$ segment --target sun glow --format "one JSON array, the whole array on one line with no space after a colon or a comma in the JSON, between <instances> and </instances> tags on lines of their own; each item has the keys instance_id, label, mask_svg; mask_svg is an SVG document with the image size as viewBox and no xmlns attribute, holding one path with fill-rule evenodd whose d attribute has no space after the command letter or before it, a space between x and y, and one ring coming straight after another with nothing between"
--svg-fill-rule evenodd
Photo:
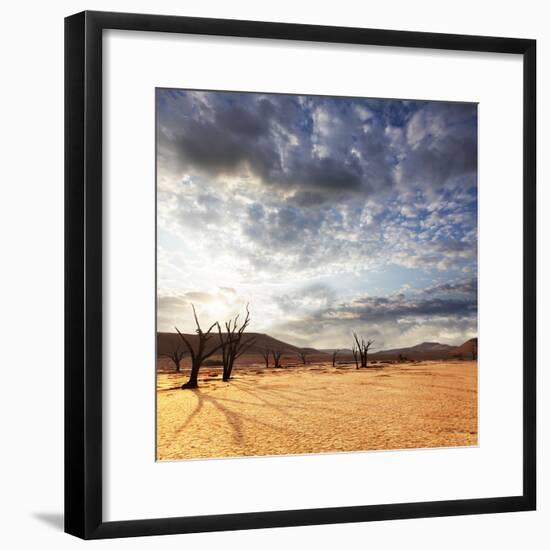
<instances>
[{"instance_id":1,"label":"sun glow","mask_svg":"<svg viewBox=\"0 0 550 550\"><path fill-rule=\"evenodd\" d=\"M206 315L213 321L218 321L220 322L225 321L227 316L229 315L227 307L222 301L213 301L205 305L204 309Z\"/></svg>"}]
</instances>

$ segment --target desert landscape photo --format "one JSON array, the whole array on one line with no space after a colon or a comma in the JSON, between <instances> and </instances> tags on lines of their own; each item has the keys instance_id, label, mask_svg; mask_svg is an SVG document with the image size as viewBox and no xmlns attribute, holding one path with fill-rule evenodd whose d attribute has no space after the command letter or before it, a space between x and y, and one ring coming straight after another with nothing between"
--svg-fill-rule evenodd
<instances>
[{"instance_id":1,"label":"desert landscape photo","mask_svg":"<svg viewBox=\"0 0 550 550\"><path fill-rule=\"evenodd\" d=\"M188 90L160 88L156 90L157 218L156 450L158 461L474 446L478 444L477 231L477 104L467 103Z\"/></svg>"}]
</instances>

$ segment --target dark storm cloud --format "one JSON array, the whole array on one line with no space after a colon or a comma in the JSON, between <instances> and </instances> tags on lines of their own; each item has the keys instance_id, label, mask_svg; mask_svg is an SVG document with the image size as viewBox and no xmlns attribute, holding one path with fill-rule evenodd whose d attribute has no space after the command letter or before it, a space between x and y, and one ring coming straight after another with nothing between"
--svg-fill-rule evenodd
<instances>
[{"instance_id":1,"label":"dark storm cloud","mask_svg":"<svg viewBox=\"0 0 550 550\"><path fill-rule=\"evenodd\" d=\"M175 117L169 111L160 109L160 123L158 139L159 154L177 170L196 171L210 176L237 175L249 171L266 185L296 191L301 205L305 204L306 192L315 192L314 203L338 196L364 191L369 193L376 189L393 183L391 160L383 157L390 145L381 128L366 137L360 120L348 114L349 120L335 128L334 121L343 113L335 112L332 103L320 99L308 108L301 108L296 97L278 96L270 100L247 94L208 94L200 96L200 106L186 102L187 110ZM356 146L363 150L368 158L359 160Z\"/></svg>"},{"instance_id":2,"label":"dark storm cloud","mask_svg":"<svg viewBox=\"0 0 550 550\"><path fill-rule=\"evenodd\" d=\"M277 157L270 152L269 148L255 132L250 132L246 125L233 127L229 126L221 126L217 119L212 121L191 119L178 129L176 135L169 135L161 131L158 145L161 154L174 159L175 167L180 170L189 170L196 169L215 176L236 173L245 166L263 178L276 169Z\"/></svg>"},{"instance_id":3,"label":"dark storm cloud","mask_svg":"<svg viewBox=\"0 0 550 550\"><path fill-rule=\"evenodd\" d=\"M347 164L332 158L320 158L316 162L300 163L295 160L295 172L288 175L286 183L291 185L295 182L303 187L314 189L318 188L322 191L330 191L330 190L347 192L360 190L363 183L361 167L356 163L351 162Z\"/></svg>"},{"instance_id":4,"label":"dark storm cloud","mask_svg":"<svg viewBox=\"0 0 550 550\"><path fill-rule=\"evenodd\" d=\"M420 299L406 298L403 294L393 297L368 297L357 300L350 304L343 306L340 310L335 312L337 316L343 312L347 314L351 313L357 320L374 322L388 320L397 321L404 318L411 317L462 317L475 316L477 312L477 299L471 299L434 298Z\"/></svg>"},{"instance_id":5,"label":"dark storm cloud","mask_svg":"<svg viewBox=\"0 0 550 550\"><path fill-rule=\"evenodd\" d=\"M175 98L171 96L165 98L160 90L159 105L159 152L174 160L177 168L188 171L198 170L212 176L236 174L245 166L263 178L279 170L279 157L273 147L275 138L273 131L273 124L276 108L270 101L247 94L182 93ZM180 97L185 97L185 103L180 104Z\"/></svg>"},{"instance_id":6,"label":"dark storm cloud","mask_svg":"<svg viewBox=\"0 0 550 550\"><path fill-rule=\"evenodd\" d=\"M406 131L407 147L400 163L400 168L403 181L408 185L420 185L438 187L455 178L468 174L474 174L477 170L477 110L472 104L432 103L419 110L409 121Z\"/></svg>"}]
</instances>

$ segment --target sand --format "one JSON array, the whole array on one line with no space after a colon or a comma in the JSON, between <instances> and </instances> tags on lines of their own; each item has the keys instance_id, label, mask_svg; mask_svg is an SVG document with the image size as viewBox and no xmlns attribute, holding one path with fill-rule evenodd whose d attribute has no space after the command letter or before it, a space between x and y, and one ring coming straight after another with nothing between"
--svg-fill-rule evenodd
<instances>
[{"instance_id":1,"label":"sand","mask_svg":"<svg viewBox=\"0 0 550 550\"><path fill-rule=\"evenodd\" d=\"M353 367L324 364L279 369L249 366L235 369L233 379L229 384L220 381L220 369L202 368L197 390L182 390L178 388L187 378L186 374L158 373L157 378L157 460L314 453L348 451L465 446L477 445L477 363L466 362L433 362L411 363L357 370Z\"/></svg>"}]
</instances>

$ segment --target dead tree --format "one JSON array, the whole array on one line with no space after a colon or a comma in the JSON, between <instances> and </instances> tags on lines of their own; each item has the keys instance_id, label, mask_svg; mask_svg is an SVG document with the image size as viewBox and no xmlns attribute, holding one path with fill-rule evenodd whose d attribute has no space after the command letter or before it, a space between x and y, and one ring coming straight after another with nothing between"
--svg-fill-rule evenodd
<instances>
[{"instance_id":1,"label":"dead tree","mask_svg":"<svg viewBox=\"0 0 550 550\"><path fill-rule=\"evenodd\" d=\"M359 352L355 343L354 342L352 349L352 351L356 367L356 369L359 369Z\"/></svg>"},{"instance_id":2,"label":"dead tree","mask_svg":"<svg viewBox=\"0 0 550 550\"><path fill-rule=\"evenodd\" d=\"M244 331L248 326L250 322L250 314L247 304L246 311L246 316L243 322L239 326L239 315L225 323L225 335L222 331L221 326L217 323L220 345L222 351L223 369L223 381L227 381L230 379L235 362L238 358L251 348L255 342L255 338L251 338L243 340Z\"/></svg>"},{"instance_id":3,"label":"dead tree","mask_svg":"<svg viewBox=\"0 0 550 550\"><path fill-rule=\"evenodd\" d=\"M281 367L281 351L276 350L272 350L272 355L274 362L274 367L277 368Z\"/></svg>"},{"instance_id":4,"label":"dead tree","mask_svg":"<svg viewBox=\"0 0 550 550\"><path fill-rule=\"evenodd\" d=\"M271 352L270 350L266 348L266 349L260 351L260 353L263 358L264 359L266 368L269 368L269 359Z\"/></svg>"},{"instance_id":5,"label":"dead tree","mask_svg":"<svg viewBox=\"0 0 550 550\"><path fill-rule=\"evenodd\" d=\"M181 362L187 353L186 349L185 351L182 347L180 342L175 348L168 352L159 354L162 356L169 358L174 364L178 373L181 371Z\"/></svg>"},{"instance_id":6,"label":"dead tree","mask_svg":"<svg viewBox=\"0 0 550 550\"><path fill-rule=\"evenodd\" d=\"M332 366L335 367L336 363L336 359L337 355L340 350L336 349L338 350L334 350L332 354Z\"/></svg>"},{"instance_id":7,"label":"dead tree","mask_svg":"<svg viewBox=\"0 0 550 550\"><path fill-rule=\"evenodd\" d=\"M299 349L297 353L301 359L304 366L305 365L307 364L307 356L311 354L310 353L308 350L304 349Z\"/></svg>"},{"instance_id":8,"label":"dead tree","mask_svg":"<svg viewBox=\"0 0 550 550\"><path fill-rule=\"evenodd\" d=\"M198 388L198 376L200 368L205 360L219 350L221 346L213 346L207 351L207 342L215 335L211 332L218 323L213 323L206 332L202 330L198 319L194 305L192 305L193 313L195 321L197 327L196 332L199 339L195 350L187 337L175 327L182 341L188 349L192 362L190 377L187 383L181 385L181 389Z\"/></svg>"},{"instance_id":9,"label":"dead tree","mask_svg":"<svg viewBox=\"0 0 550 550\"><path fill-rule=\"evenodd\" d=\"M360 357L361 368L367 368L368 364L367 360L368 358L368 352L374 342L373 340L365 341L362 337L360 341L357 334L353 333L354 338L355 342L354 347L356 346L358 356ZM356 368L359 368L358 362L356 357Z\"/></svg>"}]
</instances>

